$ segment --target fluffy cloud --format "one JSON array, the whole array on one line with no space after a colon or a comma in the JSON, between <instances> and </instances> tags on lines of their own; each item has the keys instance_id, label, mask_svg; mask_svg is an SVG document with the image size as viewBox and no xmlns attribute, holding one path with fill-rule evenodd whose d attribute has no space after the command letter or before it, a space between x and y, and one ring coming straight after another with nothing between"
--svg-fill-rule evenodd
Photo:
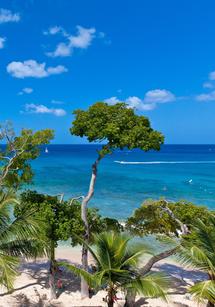
<instances>
[{"instance_id":1,"label":"fluffy cloud","mask_svg":"<svg viewBox=\"0 0 215 307\"><path fill-rule=\"evenodd\" d=\"M72 53L74 48L76 48L85 49L89 47L92 41L95 36L95 32L96 32L95 28L86 28L79 26L77 26L77 34L75 35L68 34L63 28L59 27L55 27L49 28L48 32L46 32L46 33L54 35L55 34L60 33L66 38L66 42L61 42L57 45L55 50L52 52L45 53L49 56L54 57L59 57L59 56L63 57L70 56Z\"/></svg>"},{"instance_id":2,"label":"fluffy cloud","mask_svg":"<svg viewBox=\"0 0 215 307\"><path fill-rule=\"evenodd\" d=\"M213 71L209 73L209 80L213 81L214 79L215 81L215 71Z\"/></svg>"},{"instance_id":3,"label":"fluffy cloud","mask_svg":"<svg viewBox=\"0 0 215 307\"><path fill-rule=\"evenodd\" d=\"M105 102L110 105L115 105L115 104L120 102L120 100L118 98L114 96L115 97L111 97L104 100L104 102Z\"/></svg>"},{"instance_id":4,"label":"fluffy cloud","mask_svg":"<svg viewBox=\"0 0 215 307\"><path fill-rule=\"evenodd\" d=\"M31 94L33 91L33 89L28 87L26 87L22 89L18 94L19 95L27 94Z\"/></svg>"},{"instance_id":5,"label":"fluffy cloud","mask_svg":"<svg viewBox=\"0 0 215 307\"><path fill-rule=\"evenodd\" d=\"M58 108L49 108L46 106L41 104L39 105L31 103L32 104L26 104L25 107L25 114L27 111L27 113L44 114L51 114L60 117L60 116L64 116L66 115L66 111L64 109Z\"/></svg>"},{"instance_id":6,"label":"fluffy cloud","mask_svg":"<svg viewBox=\"0 0 215 307\"><path fill-rule=\"evenodd\" d=\"M205 82L204 84L203 82L203 87L206 88L210 89L214 88L214 84L211 82Z\"/></svg>"},{"instance_id":7,"label":"fluffy cloud","mask_svg":"<svg viewBox=\"0 0 215 307\"><path fill-rule=\"evenodd\" d=\"M14 22L18 22L20 19L20 15L17 13L13 13L9 10L1 8L0 11L0 24L3 23Z\"/></svg>"},{"instance_id":8,"label":"fluffy cloud","mask_svg":"<svg viewBox=\"0 0 215 307\"><path fill-rule=\"evenodd\" d=\"M0 49L3 49L5 44L6 38L2 37L0 37Z\"/></svg>"},{"instance_id":9,"label":"fluffy cloud","mask_svg":"<svg viewBox=\"0 0 215 307\"><path fill-rule=\"evenodd\" d=\"M174 94L169 91L164 89L160 90L161 89L156 89L146 92L146 93L143 99L140 98L136 96L131 96L126 99L125 100L126 105L127 104L129 108L136 109L140 111L148 111L152 110L156 108L157 104L171 102L176 100L176 98ZM116 97L112 97L104 100L107 104L113 105L117 103L121 101Z\"/></svg>"},{"instance_id":10,"label":"fluffy cloud","mask_svg":"<svg viewBox=\"0 0 215 307\"><path fill-rule=\"evenodd\" d=\"M64 34L63 35L65 34L66 36L66 33L62 27L58 26L55 26L51 27L46 31L43 32L44 35L54 35L60 33Z\"/></svg>"},{"instance_id":11,"label":"fluffy cloud","mask_svg":"<svg viewBox=\"0 0 215 307\"><path fill-rule=\"evenodd\" d=\"M207 94L201 94L197 96L196 95L196 100L199 101L215 101L215 91L213 91Z\"/></svg>"},{"instance_id":12,"label":"fluffy cloud","mask_svg":"<svg viewBox=\"0 0 215 307\"><path fill-rule=\"evenodd\" d=\"M38 63L34 60L28 60L23 62L18 62L14 61L8 64L7 68L7 72L13 76L13 77L20 78L32 77L37 78L42 78L50 76L50 75L59 74L69 71L64 66L60 65L59 65L55 67L47 67L46 69L46 63Z\"/></svg>"},{"instance_id":13,"label":"fluffy cloud","mask_svg":"<svg viewBox=\"0 0 215 307\"><path fill-rule=\"evenodd\" d=\"M145 95L144 102L147 103L156 103L154 104L161 103L165 103L174 101L176 99L174 95L170 91L163 89L154 89L156 90L151 90L146 93Z\"/></svg>"}]
</instances>

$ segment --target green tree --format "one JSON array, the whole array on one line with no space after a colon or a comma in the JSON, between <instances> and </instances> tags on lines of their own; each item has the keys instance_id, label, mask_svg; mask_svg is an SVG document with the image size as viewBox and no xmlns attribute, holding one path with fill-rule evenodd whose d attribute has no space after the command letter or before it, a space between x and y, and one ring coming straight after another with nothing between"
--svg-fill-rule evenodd
<instances>
[{"instance_id":1,"label":"green tree","mask_svg":"<svg viewBox=\"0 0 215 307\"><path fill-rule=\"evenodd\" d=\"M163 143L164 139L163 135L157 131L153 130L148 119L146 117L135 114L134 110L130 108L129 109L125 103L118 103L114 105L108 105L107 103L99 102L91 106L86 111L82 110L75 110L73 113L75 117L70 130L71 134L82 137L86 137L89 142L101 142L105 143L97 153L97 157L92 166L92 171L91 178L87 195L83 198L82 205L82 217L85 227L85 232L84 239L87 244L90 236L89 225L87 218L87 206L94 193L94 189L97 176L97 171L99 163L107 154L111 154L116 149L122 149L127 148L131 150L137 148L147 151L151 149L158 150L160 149L160 145ZM83 245L82 252L82 265L87 271L88 263L87 245ZM89 296L87 284L82 277L81 288L82 297Z\"/></svg>"},{"instance_id":2,"label":"green tree","mask_svg":"<svg viewBox=\"0 0 215 307\"><path fill-rule=\"evenodd\" d=\"M206 223L199 219L195 222L195 226L192 227L192 236L185 237L182 242L182 246L179 253L179 260L186 266L201 270L207 274L208 279L197 283L190 287L189 286L189 291L198 302L203 302L208 301L207 306L210 307L215 307L215 217L212 213Z\"/></svg>"},{"instance_id":3,"label":"green tree","mask_svg":"<svg viewBox=\"0 0 215 307\"><path fill-rule=\"evenodd\" d=\"M43 230L43 224L39 222L34 218L32 210L25 213L16 218L11 218L11 210L15 204L20 205L13 193L9 192L5 193L2 191L0 191L0 285L5 287L10 291L13 287L13 283L16 276L18 272L18 268L19 262L20 257L30 258L44 255L46 251Z\"/></svg>"},{"instance_id":4,"label":"green tree","mask_svg":"<svg viewBox=\"0 0 215 307\"><path fill-rule=\"evenodd\" d=\"M30 183L33 177L33 173L30 162L38 157L40 153L40 149L42 145L49 143L54 136L53 131L49 129L41 130L34 132L30 129L23 129L20 134L21 135L16 136L12 126L9 122L5 124L0 126L0 141L6 145L1 145L0 152L0 189L7 188L13 188L17 190L22 184Z\"/></svg>"},{"instance_id":5,"label":"green tree","mask_svg":"<svg viewBox=\"0 0 215 307\"><path fill-rule=\"evenodd\" d=\"M144 201L140 208L137 208L132 215L132 216L127 219L126 224L126 228L131 234L139 236L143 236L149 234L164 234L169 235L174 234L178 236L181 230L180 223L175 223L177 218L181 223L185 225L190 229L193 224L198 217L204 220L202 221L207 221L210 216L210 212L207 207L199 206L187 201L168 202L164 199L156 200L149 199L149 200ZM171 216L166 209L170 209L174 216Z\"/></svg>"},{"instance_id":6,"label":"green tree","mask_svg":"<svg viewBox=\"0 0 215 307\"><path fill-rule=\"evenodd\" d=\"M26 213L24 212L34 211L35 218L44 222L45 226L45 233L47 242L47 246L49 246L50 276L49 284L50 282L51 299L56 298L55 278L57 267L55 256L55 248L57 247L60 240L67 240L71 238L71 242L72 246L79 244L78 236L83 236L84 232L84 225L81 216L81 207L79 202L75 200L64 201L55 196L41 194L35 191L28 190L22 193L20 197L20 204L15 207L14 215L17 217ZM113 219L105 219L100 216L95 208L90 208L87 213L91 231L90 242L92 242L93 238L92 234L95 233L101 232L105 229L113 229L120 231L121 228L117 221Z\"/></svg>"},{"instance_id":7,"label":"green tree","mask_svg":"<svg viewBox=\"0 0 215 307\"><path fill-rule=\"evenodd\" d=\"M130 238L124 234L122 234L111 232L105 232L95 236L94 242L95 250L88 246L95 262L96 272L92 274L74 266L66 263L60 263L78 275L84 277L92 287L105 288L107 292L106 302L108 307L112 307L114 304L115 298L119 289L126 291L136 291L148 297L161 297L165 300L165 289L168 283L168 278L160 273L148 273L143 276L140 273L138 266L141 256L149 251L145 246L130 244Z\"/></svg>"}]
</instances>

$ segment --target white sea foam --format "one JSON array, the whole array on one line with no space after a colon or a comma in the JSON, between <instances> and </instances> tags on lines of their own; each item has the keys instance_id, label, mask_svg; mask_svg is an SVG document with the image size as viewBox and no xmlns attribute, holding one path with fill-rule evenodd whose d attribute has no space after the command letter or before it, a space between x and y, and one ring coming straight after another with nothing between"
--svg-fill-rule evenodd
<instances>
[{"instance_id":1,"label":"white sea foam","mask_svg":"<svg viewBox=\"0 0 215 307\"><path fill-rule=\"evenodd\" d=\"M116 159L115 163L124 164L142 164L146 165L157 164L214 164L215 162L215 161L117 161Z\"/></svg>"}]
</instances>

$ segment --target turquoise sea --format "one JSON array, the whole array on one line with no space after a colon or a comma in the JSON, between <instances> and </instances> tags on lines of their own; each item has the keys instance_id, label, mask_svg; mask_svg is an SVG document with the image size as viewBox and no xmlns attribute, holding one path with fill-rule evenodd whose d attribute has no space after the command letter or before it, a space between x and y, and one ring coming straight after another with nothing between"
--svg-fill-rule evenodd
<instances>
[{"instance_id":1,"label":"turquoise sea","mask_svg":"<svg viewBox=\"0 0 215 307\"><path fill-rule=\"evenodd\" d=\"M102 215L121 219L125 218L147 198L152 198L157 199L161 197L172 200L186 199L200 205L205 205L215 210L215 145L164 145L159 152L154 151L146 152L140 150L128 151L130 150L117 151L103 159L99 167L98 178L96 185L95 194L90 205L99 208ZM100 147L97 145L48 145L48 154L43 147L41 157L32 163L35 174L34 184L32 188L42 192L54 195L60 193L64 193L66 198L84 195L87 191L91 173L91 165L96 157L96 150Z\"/></svg>"}]
</instances>

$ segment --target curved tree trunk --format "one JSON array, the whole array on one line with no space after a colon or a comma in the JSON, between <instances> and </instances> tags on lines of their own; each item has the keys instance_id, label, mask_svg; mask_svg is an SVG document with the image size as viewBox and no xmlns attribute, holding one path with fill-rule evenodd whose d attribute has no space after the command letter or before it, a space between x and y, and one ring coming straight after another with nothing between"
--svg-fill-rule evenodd
<instances>
[{"instance_id":1,"label":"curved tree trunk","mask_svg":"<svg viewBox=\"0 0 215 307\"><path fill-rule=\"evenodd\" d=\"M97 167L102 157L100 154L97 159L92 166L92 173L88 193L83 199L81 207L81 217L84 224L85 229L84 240L88 245L89 242L89 236L90 234L88 221L87 214L87 206L94 193L95 184L97 176ZM87 247L83 243L82 250L82 265L83 269L88 270L88 251ZM87 282L81 276L81 296L82 298L89 297L89 291Z\"/></svg>"},{"instance_id":2,"label":"curved tree trunk","mask_svg":"<svg viewBox=\"0 0 215 307\"><path fill-rule=\"evenodd\" d=\"M56 293L55 280L56 267L55 260L55 251L54 242L51 242L51 246L50 263L50 273L49 277L50 293L50 300L58 298L57 297Z\"/></svg>"}]
</instances>

